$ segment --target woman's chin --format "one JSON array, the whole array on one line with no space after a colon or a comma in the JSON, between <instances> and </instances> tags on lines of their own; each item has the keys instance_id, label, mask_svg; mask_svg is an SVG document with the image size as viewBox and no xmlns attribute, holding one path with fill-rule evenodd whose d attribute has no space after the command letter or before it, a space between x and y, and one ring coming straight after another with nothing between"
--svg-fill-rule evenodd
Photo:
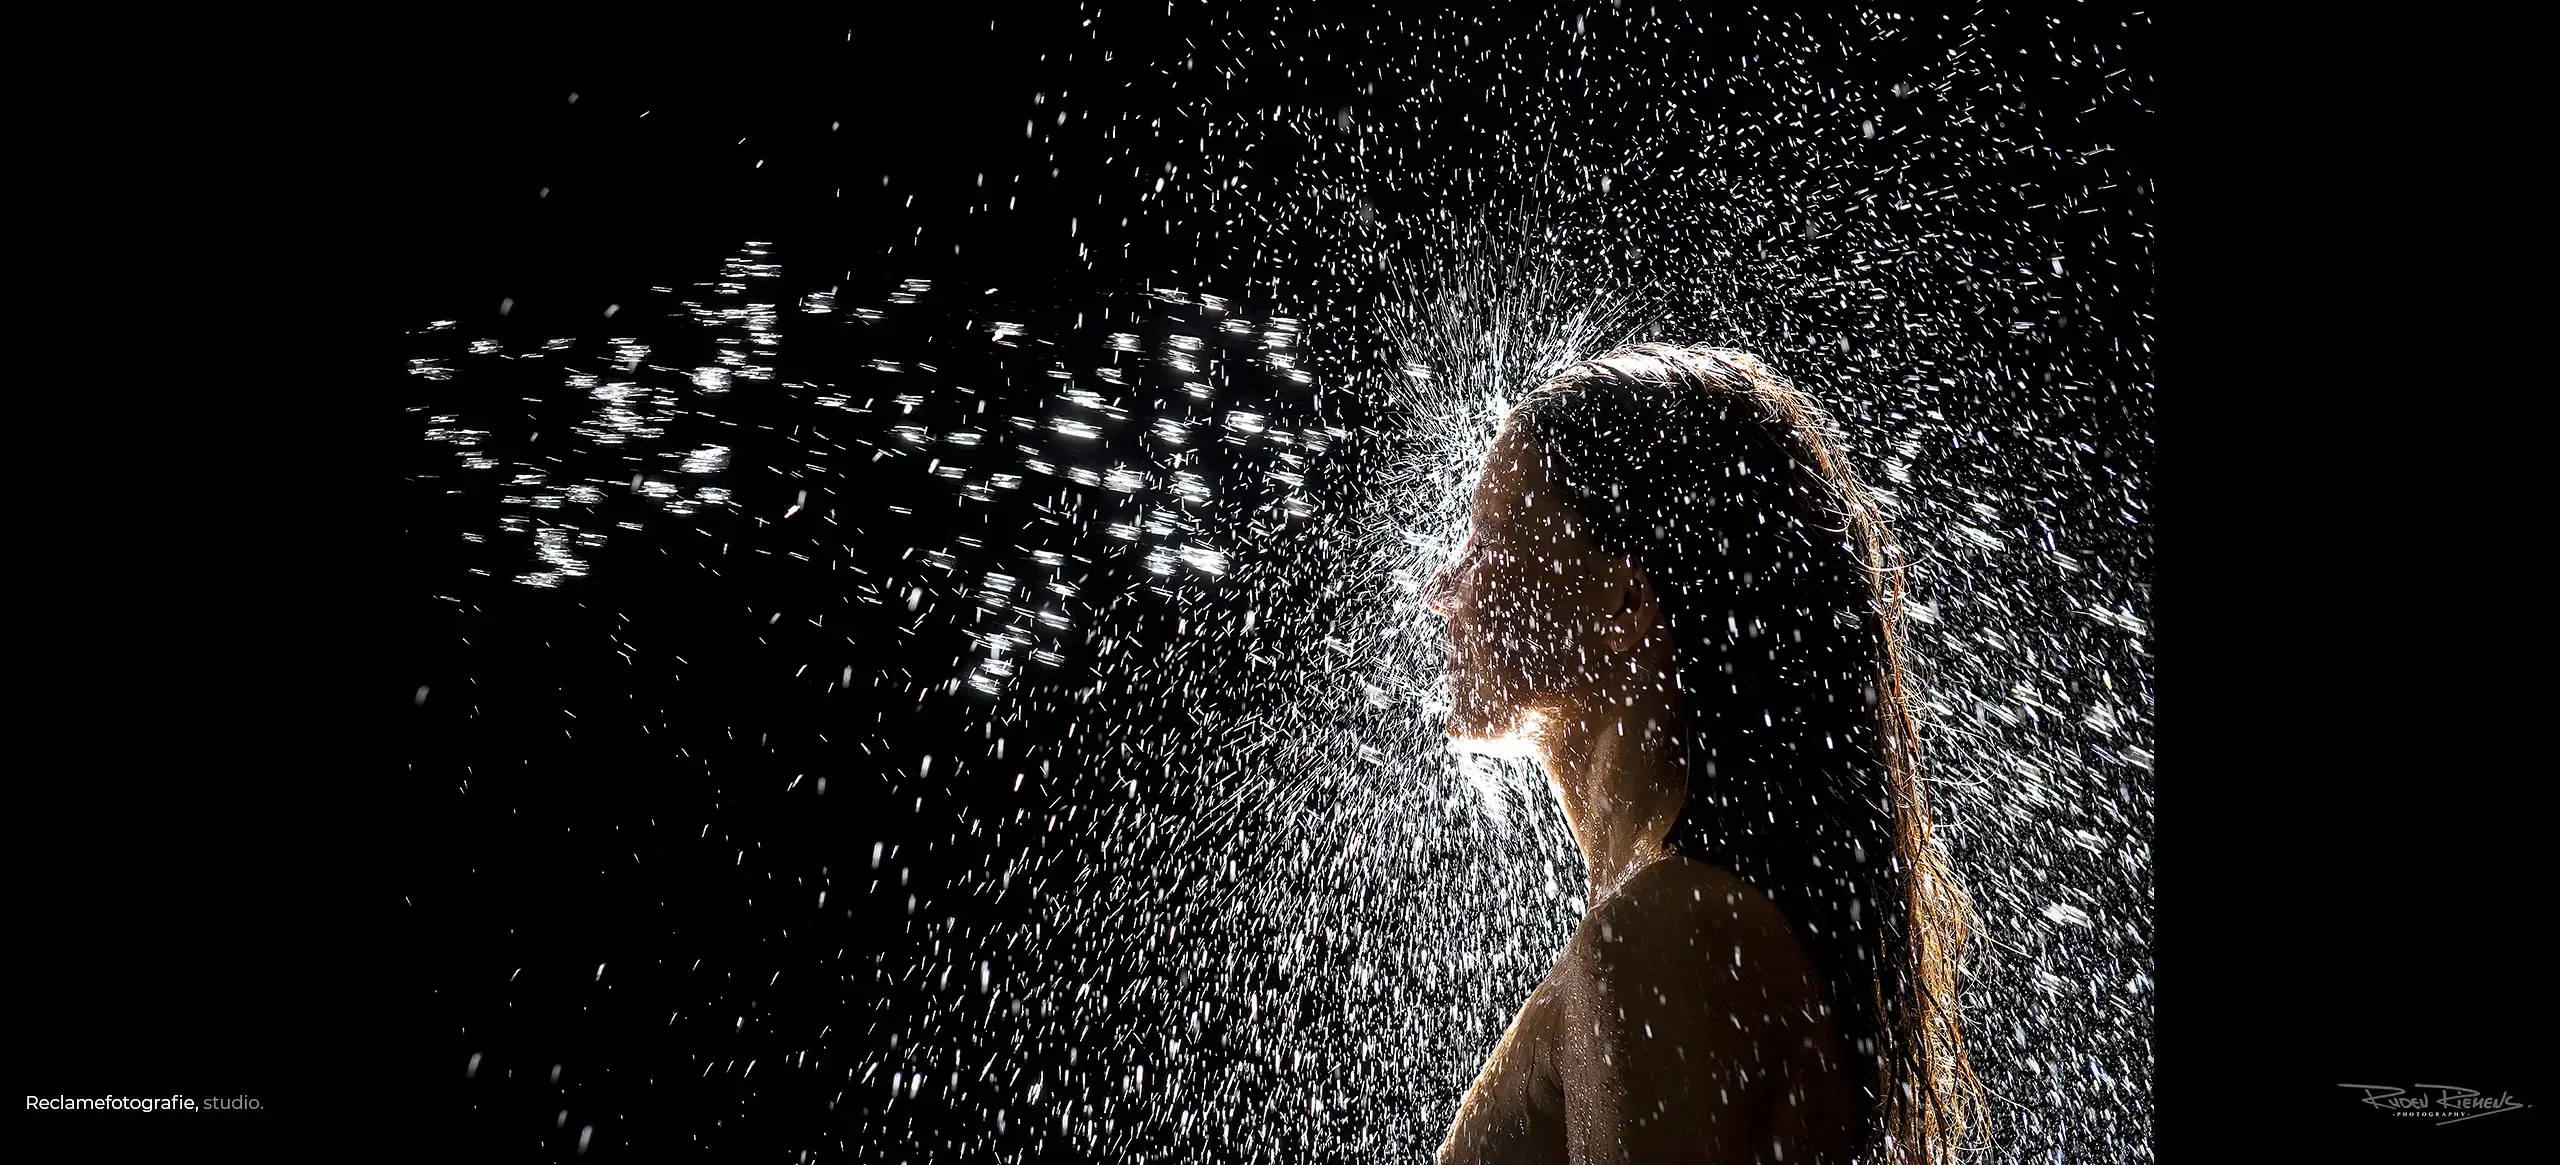
<instances>
[{"instance_id":1,"label":"woman's chin","mask_svg":"<svg viewBox=\"0 0 2560 1165\"><path fill-rule=\"evenodd\" d=\"M1451 736L1449 743L1450 750L1455 753L1493 758L1535 759L1537 754L1531 742L1521 737L1463 737Z\"/></svg>"},{"instance_id":2,"label":"woman's chin","mask_svg":"<svg viewBox=\"0 0 2560 1165\"><path fill-rule=\"evenodd\" d=\"M1446 734L1449 748L1452 752L1499 757L1527 757L1533 755L1534 736L1529 730L1534 718L1530 713L1519 713L1500 719L1467 715L1464 709L1453 709L1447 724Z\"/></svg>"}]
</instances>

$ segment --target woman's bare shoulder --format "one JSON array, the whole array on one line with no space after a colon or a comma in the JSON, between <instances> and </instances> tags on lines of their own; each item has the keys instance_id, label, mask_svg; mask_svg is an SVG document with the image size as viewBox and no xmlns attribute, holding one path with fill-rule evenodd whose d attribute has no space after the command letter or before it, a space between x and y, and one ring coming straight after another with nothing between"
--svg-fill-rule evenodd
<instances>
[{"instance_id":1,"label":"woman's bare shoulder","mask_svg":"<svg viewBox=\"0 0 2560 1165\"><path fill-rule=\"evenodd\" d=\"M1566 1094L1581 1097L1589 1125L1574 1134L1601 1143L1651 1146L1635 1159L1750 1160L1771 1106L1788 1079L1779 1068L1821 1022L1819 983L1775 904L1726 870L1672 859L1643 868L1588 913L1550 981L1558 983L1558 1069ZM1803 1159L1800 1140L1785 1144L1785 1160Z\"/></svg>"},{"instance_id":2,"label":"woman's bare shoulder","mask_svg":"<svg viewBox=\"0 0 2560 1165\"><path fill-rule=\"evenodd\" d=\"M1562 1089L1556 1054L1562 982L1552 974L1529 996L1490 1054L1464 1097L1435 1159L1442 1165L1488 1165L1500 1162L1562 1161L1565 1157Z\"/></svg>"},{"instance_id":3,"label":"woman's bare shoulder","mask_svg":"<svg viewBox=\"0 0 2560 1165\"><path fill-rule=\"evenodd\" d=\"M1695 968L1701 959L1766 983L1773 978L1794 978L1811 968L1810 957L1782 911L1764 893L1729 871L1708 863L1673 856L1640 869L1614 894L1594 906L1574 938L1575 953L1585 963Z\"/></svg>"}]
</instances>

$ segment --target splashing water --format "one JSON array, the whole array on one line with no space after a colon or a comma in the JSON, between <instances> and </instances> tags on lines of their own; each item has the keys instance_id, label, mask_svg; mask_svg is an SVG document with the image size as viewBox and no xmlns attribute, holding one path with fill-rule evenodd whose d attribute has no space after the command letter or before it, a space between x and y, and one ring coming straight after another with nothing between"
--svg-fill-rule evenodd
<instances>
[{"instance_id":1,"label":"splashing water","mask_svg":"<svg viewBox=\"0 0 2560 1165\"><path fill-rule=\"evenodd\" d=\"M1143 108L1031 128L1161 175L1133 213L1198 243L1192 267L1073 303L919 273L872 297L843 282L791 293L788 241L749 242L688 294L618 310L614 330L513 350L446 320L419 333L413 410L467 551L437 595L463 611L551 598L600 610L633 594L735 604L753 646L705 663L618 610L605 634L635 673L630 698L750 682L784 703L751 760L663 718L631 748L707 781L709 806L650 804L638 866L712 837L758 892L815 898L778 954L681 941L664 958L853 986L736 1020L698 1074L765 1078L838 1122L803 1147L862 1161L916 1126L957 1128L932 1159L1372 1160L1426 1157L1483 1057L1580 919L1581 857L1532 765L1445 751L1440 629L1418 592L1462 532L1475 463L1510 400L1554 370L1628 340L1670 338L1750 349L1823 398L1913 562L1910 634L1941 834L1982 918L1964 999L1973 1057L1993 1100L1994 1160L2148 1156L2151 783L2147 651L2148 189L2081 120L2044 118L2015 69L2064 74L2094 110L2140 106L2122 46L2089 29L1998 38L1973 25L1869 12L1824 29L1760 13L1719 29L1620 8L1608 14L1457 19L1371 28L1205 26L1223 61L1137 62L1170 89ZM723 801L825 795L829 771L911 825L925 852L846 836L725 837ZM1286 74L1358 35L1364 61L1397 60L1361 108L1276 107L1232 78ZM664 1026L682 1040L738 999L725 979ZM895 933L848 930L847 893L875 903ZM1447 117L1455 91L1489 94L1502 119ZM1624 142L1575 130L1604 119L1639 123Z\"/></svg>"}]
</instances>

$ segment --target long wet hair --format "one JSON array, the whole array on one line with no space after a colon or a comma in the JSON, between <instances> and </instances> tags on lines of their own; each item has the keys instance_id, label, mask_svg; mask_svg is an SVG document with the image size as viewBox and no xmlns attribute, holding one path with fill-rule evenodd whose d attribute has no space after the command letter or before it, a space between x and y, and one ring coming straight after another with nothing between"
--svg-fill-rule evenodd
<instances>
[{"instance_id":1,"label":"long wet hair","mask_svg":"<svg viewBox=\"0 0 2560 1165\"><path fill-rule=\"evenodd\" d=\"M1958 960L1969 930L1969 906L1933 837L1902 646L1902 555L1852 468L1835 449L1841 433L1814 401L1751 355L1722 349L1642 343L1569 367L1529 393L1513 412L1604 549L1633 556L1649 575L1675 642L1689 784L1682 813L1667 840L1672 851L1728 869L1773 899L1817 960L1855 1068L1872 1070L1858 1160L1874 1163L1941 1163L1982 1124L1983 1095L1964 1048L1957 1003Z\"/></svg>"}]
</instances>

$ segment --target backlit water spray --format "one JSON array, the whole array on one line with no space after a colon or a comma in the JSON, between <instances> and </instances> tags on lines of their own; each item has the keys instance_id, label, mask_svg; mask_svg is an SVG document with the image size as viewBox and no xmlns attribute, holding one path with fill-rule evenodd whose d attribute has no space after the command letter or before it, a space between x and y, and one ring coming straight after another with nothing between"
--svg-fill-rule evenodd
<instances>
[{"instance_id":1,"label":"backlit water spray","mask_svg":"<svg viewBox=\"0 0 2560 1165\"><path fill-rule=\"evenodd\" d=\"M462 576L424 580L454 607L573 601L635 554L695 571L758 644L729 662L820 712L760 740L757 766L699 765L706 801L631 812L635 864L714 837L799 906L773 944L695 950L735 964L671 1019L669 1040L734 1042L687 1069L783 1089L814 1113L802 1149L845 1160L1425 1160L1469 1079L1585 909L1581 861L1541 779L1527 762L1450 756L1441 741L1440 626L1417 595L1462 532L1475 464L1508 402L1554 369L1634 339L1711 343L1756 352L1825 401L1912 562L1910 630L1940 833L1981 914L1963 1002L1999 1161L2148 1157L2150 868L2147 176L2111 167L2097 121L2042 113L2018 70L2064 75L2090 108L2136 107L2149 79L2105 35L2002 16L2034 36L1873 12L1818 31L1759 13L1714 28L1627 9L1490 26L1472 17L1361 30L1362 60L1399 62L1366 110L1274 106L1236 81L1326 62L1355 32L1321 24L1215 28L1192 60L1118 62L1171 88L1128 111L1097 103L1060 144L1164 175L1131 216L1200 242L1198 265L1080 303L912 277L876 298L786 279L789 240L747 242L719 268L605 319L603 331L510 350L454 320L420 330L412 410L473 555ZM860 782L931 844L725 836L728 799L824 797L828 780ZM620 611L609 648L678 691L725 683ZM847 896L904 904L886 938L848 922ZM907 724L922 709L967 727L929 740ZM1501 119L1450 116L1455 92L1502 110ZM660 723L665 751L698 760L680 725ZM831 986L794 1002L778 985L803 975Z\"/></svg>"}]
</instances>

